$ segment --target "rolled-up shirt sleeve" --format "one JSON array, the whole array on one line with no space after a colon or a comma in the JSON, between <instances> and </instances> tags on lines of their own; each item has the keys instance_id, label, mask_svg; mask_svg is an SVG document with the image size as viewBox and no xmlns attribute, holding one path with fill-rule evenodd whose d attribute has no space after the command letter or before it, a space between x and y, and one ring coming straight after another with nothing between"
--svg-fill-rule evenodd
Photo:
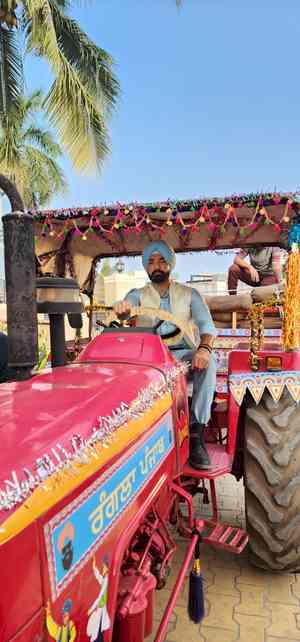
<instances>
[{"instance_id":1,"label":"rolled-up shirt sleeve","mask_svg":"<svg viewBox=\"0 0 300 642\"><path fill-rule=\"evenodd\" d=\"M213 322L209 309L207 305L202 298L198 291L193 288L192 290L191 305L191 315L194 322L199 329L200 336L206 334L214 336L217 336L217 331Z\"/></svg>"},{"instance_id":2,"label":"rolled-up shirt sleeve","mask_svg":"<svg viewBox=\"0 0 300 642\"><path fill-rule=\"evenodd\" d=\"M126 300L130 305L135 307L140 306L140 297L139 290L135 288L134 288L127 293L124 300Z\"/></svg>"}]
</instances>

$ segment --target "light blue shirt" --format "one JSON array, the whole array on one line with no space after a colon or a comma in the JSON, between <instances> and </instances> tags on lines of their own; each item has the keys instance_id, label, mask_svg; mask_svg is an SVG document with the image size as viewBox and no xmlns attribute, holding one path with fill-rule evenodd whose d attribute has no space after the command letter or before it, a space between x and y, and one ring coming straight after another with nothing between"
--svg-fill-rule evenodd
<instances>
[{"instance_id":1,"label":"light blue shirt","mask_svg":"<svg viewBox=\"0 0 300 642\"><path fill-rule=\"evenodd\" d=\"M217 336L217 331L215 327L209 310L196 289L191 288L191 317L193 321L199 329L200 336L206 334ZM124 299L129 302L133 306L141 306L140 294L140 290L136 288L131 290ZM165 295L160 298L160 309L171 312L170 299L169 291L167 291ZM174 326L168 322L164 322L158 329L158 334L163 335L175 329ZM176 350L183 349L188 349L188 345L184 341L179 344L171 347Z\"/></svg>"}]
</instances>

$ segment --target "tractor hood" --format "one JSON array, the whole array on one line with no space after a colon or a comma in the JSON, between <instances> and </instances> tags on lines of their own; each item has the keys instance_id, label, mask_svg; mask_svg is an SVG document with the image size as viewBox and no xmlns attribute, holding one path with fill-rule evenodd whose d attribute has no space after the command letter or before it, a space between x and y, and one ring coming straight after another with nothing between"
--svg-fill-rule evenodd
<instances>
[{"instance_id":1,"label":"tractor hood","mask_svg":"<svg viewBox=\"0 0 300 642\"><path fill-rule=\"evenodd\" d=\"M164 378L160 371L150 366L135 364L126 364L126 376L124 370L124 364L98 363L79 363L55 369L25 382L4 384L0 386L0 414L1 418L0 433L1 442L0 461L0 500L4 490L18 485L24 478L24 469L36 474L36 461L44 455L49 455L56 466L59 462L56 455L60 455L63 461L67 455L60 448L72 452L72 438L78 435L84 439L90 437L94 427L100 426L97 418L109 415L124 403L129 404L137 397L139 392L153 382L163 383ZM152 422L151 418L143 421L135 421L134 424L141 424L138 430L130 428L130 424L126 425L118 430L118 438L100 451L100 455L93 464L94 468L89 474L93 474L109 463L145 430ZM6 519L16 507L9 510L0 510L0 523ZM156 411L153 416L154 421L163 413L162 407L156 405ZM171 404L169 396L167 403L166 409Z\"/></svg>"}]
</instances>

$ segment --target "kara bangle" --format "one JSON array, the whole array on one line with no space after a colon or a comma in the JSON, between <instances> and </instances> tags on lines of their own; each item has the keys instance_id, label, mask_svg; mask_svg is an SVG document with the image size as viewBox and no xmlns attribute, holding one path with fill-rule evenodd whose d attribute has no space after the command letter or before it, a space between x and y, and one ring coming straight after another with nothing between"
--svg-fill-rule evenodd
<instances>
[{"instance_id":1,"label":"kara bangle","mask_svg":"<svg viewBox=\"0 0 300 642\"><path fill-rule=\"evenodd\" d=\"M198 350L202 349L206 349L209 353L212 353L212 349L211 346L209 346L205 344L200 344Z\"/></svg>"}]
</instances>

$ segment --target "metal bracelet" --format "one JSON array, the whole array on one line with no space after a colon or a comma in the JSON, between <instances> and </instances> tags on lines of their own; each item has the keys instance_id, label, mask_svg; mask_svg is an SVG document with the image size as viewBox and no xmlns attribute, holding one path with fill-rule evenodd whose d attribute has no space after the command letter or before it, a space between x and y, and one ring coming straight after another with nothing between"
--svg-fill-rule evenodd
<instances>
[{"instance_id":1,"label":"metal bracelet","mask_svg":"<svg viewBox=\"0 0 300 642\"><path fill-rule=\"evenodd\" d=\"M210 353L212 353L212 347L205 344L200 344L198 350L202 349L201 348L205 349Z\"/></svg>"}]
</instances>

